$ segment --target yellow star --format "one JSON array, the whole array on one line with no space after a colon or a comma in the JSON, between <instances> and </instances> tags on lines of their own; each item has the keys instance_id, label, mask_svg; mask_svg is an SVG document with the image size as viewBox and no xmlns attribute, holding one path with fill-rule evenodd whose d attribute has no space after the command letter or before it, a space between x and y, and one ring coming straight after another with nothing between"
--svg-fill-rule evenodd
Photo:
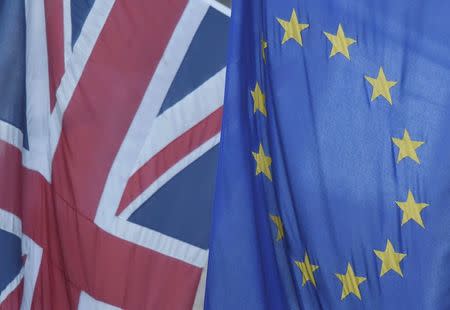
<instances>
[{"instance_id":1,"label":"yellow star","mask_svg":"<svg viewBox=\"0 0 450 310\"><path fill-rule=\"evenodd\" d=\"M280 24L283 28L285 32L283 37L282 44L283 44L290 39L294 39L301 46L303 45L301 33L304 30L309 27L309 24L305 24L299 23L295 9L293 9L290 20L289 21L278 18L277 19Z\"/></svg>"},{"instance_id":2,"label":"yellow star","mask_svg":"<svg viewBox=\"0 0 450 310\"><path fill-rule=\"evenodd\" d=\"M403 277L402 271L400 266L400 262L406 257L406 254L400 253L395 252L395 251L392 244L389 239L387 241L386 248L384 252L382 251L374 250L375 255L382 261L382 265L381 270L380 277L390 270L393 270Z\"/></svg>"},{"instance_id":3,"label":"yellow star","mask_svg":"<svg viewBox=\"0 0 450 310\"><path fill-rule=\"evenodd\" d=\"M407 197L407 200L403 202L396 201L396 203L401 210L403 211L402 226L410 220L412 219L413 220L423 228L425 228L421 215L422 210L430 205L426 203L417 203L411 191L409 189Z\"/></svg>"},{"instance_id":4,"label":"yellow star","mask_svg":"<svg viewBox=\"0 0 450 310\"><path fill-rule=\"evenodd\" d=\"M390 88L396 85L398 83L395 81L389 81L387 80L382 67L380 67L379 71L378 76L377 78L373 78L365 75L365 79L373 86L371 101L374 101L377 97L381 95L383 97L392 105L392 101L390 92Z\"/></svg>"},{"instance_id":5,"label":"yellow star","mask_svg":"<svg viewBox=\"0 0 450 310\"><path fill-rule=\"evenodd\" d=\"M278 241L284 238L284 230L282 221L280 217L281 216L270 215L271 220L273 221L277 228L277 236L276 241Z\"/></svg>"},{"instance_id":6,"label":"yellow star","mask_svg":"<svg viewBox=\"0 0 450 310\"><path fill-rule=\"evenodd\" d=\"M331 58L332 57L338 53L340 53L350 60L350 56L349 52L348 47L357 42L354 39L345 37L345 34L341 25L339 23L338 28L336 35L326 32L324 32L325 35L332 44L332 49L329 57Z\"/></svg>"},{"instance_id":7,"label":"yellow star","mask_svg":"<svg viewBox=\"0 0 450 310\"><path fill-rule=\"evenodd\" d=\"M266 63L266 59L265 50L268 46L267 40L266 42L264 39L261 39L261 48L262 56L264 63Z\"/></svg>"},{"instance_id":8,"label":"yellow star","mask_svg":"<svg viewBox=\"0 0 450 310\"><path fill-rule=\"evenodd\" d=\"M403 159L407 157L411 158L413 160L420 165L420 161L415 150L425 143L422 141L417 141L411 140L409 133L405 128L404 133L404 134L402 139L396 138L392 138L393 143L399 148L398 158L397 159L397 163L398 163Z\"/></svg>"},{"instance_id":9,"label":"yellow star","mask_svg":"<svg viewBox=\"0 0 450 310\"><path fill-rule=\"evenodd\" d=\"M359 289L359 285L365 281L366 281L366 277L360 277L356 276L350 263L348 263L347 270L346 274L335 274L337 277L342 283L343 287L342 286L342 291L341 300L345 299L351 292L361 300L361 295Z\"/></svg>"},{"instance_id":10,"label":"yellow star","mask_svg":"<svg viewBox=\"0 0 450 310\"><path fill-rule=\"evenodd\" d=\"M267 116L267 113L265 103L265 96L260 87L258 83L256 83L255 88L255 89L251 91L252 99L253 97L254 107L254 112L255 114L258 109L264 116Z\"/></svg>"},{"instance_id":11,"label":"yellow star","mask_svg":"<svg viewBox=\"0 0 450 310\"><path fill-rule=\"evenodd\" d=\"M260 144L258 153L254 152L252 152L252 153L257 165L256 170L256 175L258 175L262 172L268 179L272 181L272 178L270 168L272 161L271 157L265 155L262 145L263 144Z\"/></svg>"},{"instance_id":12,"label":"yellow star","mask_svg":"<svg viewBox=\"0 0 450 310\"><path fill-rule=\"evenodd\" d=\"M301 271L302 273L302 286L303 286L307 283L305 282L311 281L314 286L316 287L316 283L313 272L320 268L319 267L319 266L311 264L308 255L306 251L305 252L305 257L303 262L297 261L295 261L295 263Z\"/></svg>"}]
</instances>

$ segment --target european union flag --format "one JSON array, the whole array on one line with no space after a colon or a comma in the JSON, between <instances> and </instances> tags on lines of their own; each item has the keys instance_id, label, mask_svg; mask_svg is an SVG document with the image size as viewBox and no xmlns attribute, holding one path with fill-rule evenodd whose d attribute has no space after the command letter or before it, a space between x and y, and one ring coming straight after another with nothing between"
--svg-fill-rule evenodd
<instances>
[{"instance_id":1,"label":"european union flag","mask_svg":"<svg viewBox=\"0 0 450 310\"><path fill-rule=\"evenodd\" d=\"M450 2L434 0L302 0L284 0L238 1L233 1L233 10L222 139L211 239L206 302L206 309L450 309Z\"/></svg>"}]
</instances>

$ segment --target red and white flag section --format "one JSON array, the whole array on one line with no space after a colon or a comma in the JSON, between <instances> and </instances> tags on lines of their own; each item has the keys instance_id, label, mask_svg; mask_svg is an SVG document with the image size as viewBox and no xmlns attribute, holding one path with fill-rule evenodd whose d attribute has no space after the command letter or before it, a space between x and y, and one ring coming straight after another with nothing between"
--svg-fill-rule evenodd
<instances>
[{"instance_id":1,"label":"red and white flag section","mask_svg":"<svg viewBox=\"0 0 450 310\"><path fill-rule=\"evenodd\" d=\"M209 220L223 100L228 9L212 1L198 0L155 1L151 0L6 0L0 7L0 91L2 98L0 107L0 309L192 309L199 278L207 259Z\"/></svg>"}]
</instances>

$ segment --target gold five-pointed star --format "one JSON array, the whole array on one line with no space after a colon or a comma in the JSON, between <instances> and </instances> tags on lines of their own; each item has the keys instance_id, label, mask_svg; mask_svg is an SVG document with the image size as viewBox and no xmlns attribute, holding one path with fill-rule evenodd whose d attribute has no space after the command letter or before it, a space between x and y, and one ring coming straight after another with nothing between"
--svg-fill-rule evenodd
<instances>
[{"instance_id":1,"label":"gold five-pointed star","mask_svg":"<svg viewBox=\"0 0 450 310\"><path fill-rule=\"evenodd\" d=\"M340 53L350 60L350 55L348 50L349 46L357 42L353 39L349 37L346 37L342 27L339 23L338 28L336 35L326 32L324 32L325 35L332 44L332 49L329 57L331 58L332 57L338 53Z\"/></svg>"},{"instance_id":2,"label":"gold five-pointed star","mask_svg":"<svg viewBox=\"0 0 450 310\"><path fill-rule=\"evenodd\" d=\"M365 75L365 79L373 86L371 101L374 101L378 96L382 96L383 97L392 105L392 100L390 92L390 88L396 85L398 83L395 81L388 81L386 77L382 67L380 67L379 71L378 76L377 78L373 78Z\"/></svg>"},{"instance_id":3,"label":"gold five-pointed star","mask_svg":"<svg viewBox=\"0 0 450 310\"><path fill-rule=\"evenodd\" d=\"M254 112L255 114L257 110L261 112L264 116L267 116L267 114L265 102L265 96L260 87L258 83L256 83L255 88L255 89L251 91L252 99L253 97L254 108Z\"/></svg>"},{"instance_id":4,"label":"gold five-pointed star","mask_svg":"<svg viewBox=\"0 0 450 310\"><path fill-rule=\"evenodd\" d=\"M365 281L366 281L366 277L362 277L356 276L350 263L348 263L347 270L346 274L335 274L340 281L342 282L342 291L341 300L342 300L347 297L351 292L361 300L361 296L359 288L359 285Z\"/></svg>"},{"instance_id":5,"label":"gold five-pointed star","mask_svg":"<svg viewBox=\"0 0 450 310\"><path fill-rule=\"evenodd\" d=\"M422 210L430 205L426 203L417 203L411 191L409 189L407 197L407 200L403 202L397 201L395 202L398 206L403 212L402 222L402 226L410 220L412 219L413 220L423 228L425 228L421 215Z\"/></svg>"},{"instance_id":6,"label":"gold five-pointed star","mask_svg":"<svg viewBox=\"0 0 450 310\"><path fill-rule=\"evenodd\" d=\"M262 56L264 63L266 63L266 59L265 50L268 46L267 40L266 42L264 39L261 39L261 48Z\"/></svg>"},{"instance_id":7,"label":"gold five-pointed star","mask_svg":"<svg viewBox=\"0 0 450 310\"><path fill-rule=\"evenodd\" d=\"M305 250L305 257L303 262L297 261L295 261L295 263L301 271L302 273L302 286L303 286L307 283L305 282L311 281L314 286L316 287L316 283L315 278L313 273L318 269L319 269L319 266L311 264L307 253Z\"/></svg>"},{"instance_id":8,"label":"gold five-pointed star","mask_svg":"<svg viewBox=\"0 0 450 310\"><path fill-rule=\"evenodd\" d=\"M254 158L256 162L256 175L258 175L262 172L268 179L272 181L272 178L270 168L272 161L271 157L265 155L264 150L262 146L260 143L258 153L254 152L252 152Z\"/></svg>"},{"instance_id":9,"label":"gold five-pointed star","mask_svg":"<svg viewBox=\"0 0 450 310\"><path fill-rule=\"evenodd\" d=\"M280 24L283 28L285 32L283 37L282 44L283 44L290 39L294 39L301 46L303 45L301 33L304 30L309 27L309 24L305 24L299 23L295 9L293 9L290 20L289 21L278 18L277 19Z\"/></svg>"},{"instance_id":10,"label":"gold five-pointed star","mask_svg":"<svg viewBox=\"0 0 450 310\"><path fill-rule=\"evenodd\" d=\"M382 261L382 265L381 270L380 277L390 270L393 270L403 277L402 271L400 266L400 262L406 257L406 254L400 253L395 252L395 251L392 244L388 238L385 251L382 251L374 250L375 255Z\"/></svg>"},{"instance_id":11,"label":"gold five-pointed star","mask_svg":"<svg viewBox=\"0 0 450 310\"><path fill-rule=\"evenodd\" d=\"M407 157L411 158L413 160L420 165L420 161L415 150L425 143L422 141L417 141L411 140L409 133L405 128L404 133L404 134L402 139L396 138L392 138L393 143L399 148L398 158L397 159L397 163L398 163L403 159Z\"/></svg>"},{"instance_id":12,"label":"gold five-pointed star","mask_svg":"<svg viewBox=\"0 0 450 310\"><path fill-rule=\"evenodd\" d=\"M283 239L284 235L284 230L282 221L280 217L281 216L270 215L270 217L273 222L276 226L277 230L277 235L276 240L278 241L282 239Z\"/></svg>"}]
</instances>

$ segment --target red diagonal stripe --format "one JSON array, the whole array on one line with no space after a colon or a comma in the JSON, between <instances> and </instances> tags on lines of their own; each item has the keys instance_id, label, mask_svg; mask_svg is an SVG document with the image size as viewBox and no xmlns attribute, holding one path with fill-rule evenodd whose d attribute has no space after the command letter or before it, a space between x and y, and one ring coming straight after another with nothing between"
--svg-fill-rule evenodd
<instances>
[{"instance_id":1,"label":"red diagonal stripe","mask_svg":"<svg viewBox=\"0 0 450 310\"><path fill-rule=\"evenodd\" d=\"M45 0L45 8L46 30L49 73L50 109L52 111L56 103L56 90L59 85L64 72L64 35L63 0Z\"/></svg>"},{"instance_id":2,"label":"red diagonal stripe","mask_svg":"<svg viewBox=\"0 0 450 310\"><path fill-rule=\"evenodd\" d=\"M215 135L220 132L223 108L220 107L204 119L169 144L154 156L137 171L132 176L128 182L116 214L119 214L135 199L164 173L179 161Z\"/></svg>"}]
</instances>

